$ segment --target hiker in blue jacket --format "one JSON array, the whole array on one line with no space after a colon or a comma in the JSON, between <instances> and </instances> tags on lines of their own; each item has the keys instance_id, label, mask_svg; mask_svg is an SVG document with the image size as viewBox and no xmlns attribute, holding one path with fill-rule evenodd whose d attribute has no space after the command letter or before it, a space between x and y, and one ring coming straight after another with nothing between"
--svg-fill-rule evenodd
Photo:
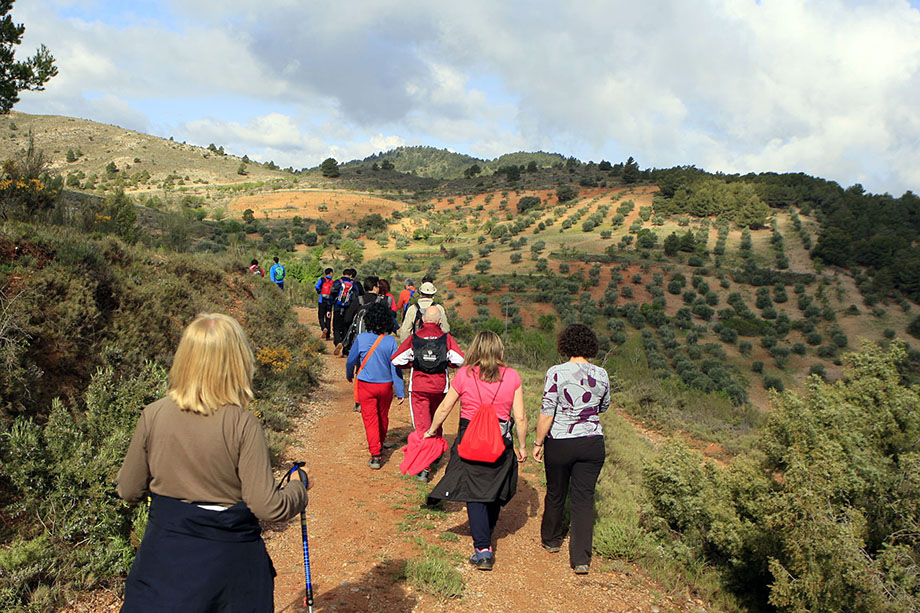
<instances>
[{"instance_id":1,"label":"hiker in blue jacket","mask_svg":"<svg viewBox=\"0 0 920 613\"><path fill-rule=\"evenodd\" d=\"M382 302L376 302L368 306L364 318L368 330L357 336L348 355L346 366L346 378L350 382L356 379L355 396L359 403L370 455L369 465L371 469L380 469L382 464L382 449L393 446L386 439L389 422L389 412L394 393L402 401L405 395L404 384L390 358L397 348L396 340L388 334L392 323L391 309Z\"/></svg>"},{"instance_id":2,"label":"hiker in blue jacket","mask_svg":"<svg viewBox=\"0 0 920 613\"><path fill-rule=\"evenodd\" d=\"M321 330L323 332L325 340L330 340L332 313L334 301L333 287L335 282L333 278L333 267L325 268L324 275L319 278L315 285L315 289L318 295L318 317Z\"/></svg>"},{"instance_id":3,"label":"hiker in blue jacket","mask_svg":"<svg viewBox=\"0 0 920 613\"><path fill-rule=\"evenodd\" d=\"M285 268L279 261L279 257L275 256L273 258L274 263L270 269L270 279L277 284L280 289L284 289Z\"/></svg>"}]
</instances>

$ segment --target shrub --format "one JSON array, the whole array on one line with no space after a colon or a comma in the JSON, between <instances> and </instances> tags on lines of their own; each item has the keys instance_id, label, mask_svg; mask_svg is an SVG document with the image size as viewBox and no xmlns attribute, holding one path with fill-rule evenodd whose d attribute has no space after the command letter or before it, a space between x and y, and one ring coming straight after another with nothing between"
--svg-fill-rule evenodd
<instances>
[{"instance_id":1,"label":"shrub","mask_svg":"<svg viewBox=\"0 0 920 613\"><path fill-rule=\"evenodd\" d=\"M824 365L820 363L815 363L810 366L809 371L809 376L817 375L822 379L826 379L826 371Z\"/></svg>"},{"instance_id":2,"label":"shrub","mask_svg":"<svg viewBox=\"0 0 920 613\"><path fill-rule=\"evenodd\" d=\"M578 195L578 189L570 184L565 184L558 187L556 191L556 195L559 202L566 202L575 199Z\"/></svg>"},{"instance_id":3,"label":"shrub","mask_svg":"<svg viewBox=\"0 0 920 613\"><path fill-rule=\"evenodd\" d=\"M769 375L765 375L763 380L763 384L764 388L770 390L774 390L781 393L784 389L784 385L782 381L779 377Z\"/></svg>"},{"instance_id":4,"label":"shrub","mask_svg":"<svg viewBox=\"0 0 920 613\"><path fill-rule=\"evenodd\" d=\"M725 327L719 332L719 336L721 341L729 344L733 344L737 341L738 337L738 333L734 329Z\"/></svg>"},{"instance_id":5,"label":"shrub","mask_svg":"<svg viewBox=\"0 0 920 613\"><path fill-rule=\"evenodd\" d=\"M517 209L519 213L523 213L531 209L538 208L541 206L542 202L540 198L535 196L524 196L519 200L517 205Z\"/></svg>"},{"instance_id":6,"label":"shrub","mask_svg":"<svg viewBox=\"0 0 920 613\"><path fill-rule=\"evenodd\" d=\"M920 314L912 320L908 326L907 331L910 335L916 338L920 338Z\"/></svg>"}]
</instances>

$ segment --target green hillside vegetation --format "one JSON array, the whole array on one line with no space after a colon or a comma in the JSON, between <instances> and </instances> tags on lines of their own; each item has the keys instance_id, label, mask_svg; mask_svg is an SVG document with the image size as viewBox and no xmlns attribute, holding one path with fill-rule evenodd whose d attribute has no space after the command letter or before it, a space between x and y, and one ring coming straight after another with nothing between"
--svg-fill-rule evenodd
<instances>
[{"instance_id":1,"label":"green hillside vegetation","mask_svg":"<svg viewBox=\"0 0 920 613\"><path fill-rule=\"evenodd\" d=\"M288 398L280 414L256 403L267 426L282 430L311 381L311 343L293 321L289 304L313 305L312 282L325 264L389 278L396 291L404 277L433 276L456 336L465 343L481 328L503 335L509 359L525 372L528 410L537 411L542 371L557 360L553 336L567 323L582 321L596 329L614 386L614 410L605 416L610 461L599 486L596 550L604 559L636 561L676 591L689 589L719 610L909 610L920 605L919 543L914 535L920 498L915 454L919 323L911 273L900 260L917 254L917 198L873 195L800 174L714 175L692 168L642 171L634 160L583 164L572 157L533 171L517 157L490 173L443 180L349 164L281 177L273 183L162 185L153 194L135 186L72 190L34 151L14 153L0 198L6 221L0 227L4 310L3 444L0 467L7 524L0 564L10 580L0 585L4 605L52 602L68 582L79 588L109 583L129 566L144 518L115 501L109 484L138 408L157 391L181 326L199 310L219 309L241 317L260 353L260 398ZM363 214L353 219L319 207L316 215L279 219L250 209L237 219L226 208L239 194L265 198L306 186L380 193L394 200L393 214ZM244 273L250 256L266 261L274 253L286 254L289 298ZM91 555L107 537L116 543L97 565ZM832 249L842 235L859 249ZM72 466L60 468L71 457L95 458ZM64 499L39 495L58 487ZM863 206L885 220L864 218Z\"/></svg>"},{"instance_id":2,"label":"green hillside vegetation","mask_svg":"<svg viewBox=\"0 0 920 613\"><path fill-rule=\"evenodd\" d=\"M539 168L547 168L565 163L565 158L558 154L538 152L534 153L521 152L503 155L493 160L485 160L447 150L424 146L402 147L372 155L359 161L352 161L342 166L346 168L377 169L388 170L390 163L396 171L421 177L445 180L482 175L492 175L501 167L513 166L525 169L532 162Z\"/></svg>"},{"instance_id":3,"label":"green hillside vegetation","mask_svg":"<svg viewBox=\"0 0 920 613\"><path fill-rule=\"evenodd\" d=\"M0 607L4 610L52 610L70 591L119 584L129 568L146 522L146 506L128 506L116 497L113 483L141 408L165 392L166 373L183 327L199 312L219 311L239 318L257 351L256 399L250 408L263 422L271 451L276 457L287 444L285 433L315 382L315 354L322 347L297 325L290 305L270 281L250 277L241 258L226 252L219 255L178 254L131 244L97 230L90 233L65 225L36 225L8 222L0 226L0 264L4 272L0 298L0 350L5 368L0 373L0 429L0 502L4 518L0 556Z\"/></svg>"}]
</instances>

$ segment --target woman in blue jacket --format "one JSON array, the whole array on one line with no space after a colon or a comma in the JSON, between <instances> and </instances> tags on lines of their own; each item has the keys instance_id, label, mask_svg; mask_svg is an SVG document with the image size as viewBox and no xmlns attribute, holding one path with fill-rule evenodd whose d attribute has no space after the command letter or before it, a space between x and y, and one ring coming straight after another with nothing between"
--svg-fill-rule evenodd
<instances>
[{"instance_id":1,"label":"woman in blue jacket","mask_svg":"<svg viewBox=\"0 0 920 613\"><path fill-rule=\"evenodd\" d=\"M351 347L346 364L346 376L349 383L356 379L356 400L360 404L370 455L369 465L373 470L381 467L382 451L388 428L388 415L394 392L401 402L404 397L404 383L389 358L399 349L396 339L388 334L392 329L392 313L385 303L378 302L368 306L364 318L367 331L358 335Z\"/></svg>"}]
</instances>

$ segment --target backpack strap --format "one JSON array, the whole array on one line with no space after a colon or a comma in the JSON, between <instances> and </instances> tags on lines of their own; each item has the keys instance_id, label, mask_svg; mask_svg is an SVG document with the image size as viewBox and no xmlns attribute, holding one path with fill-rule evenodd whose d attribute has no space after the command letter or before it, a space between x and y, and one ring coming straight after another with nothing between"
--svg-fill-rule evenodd
<instances>
[{"instance_id":1,"label":"backpack strap","mask_svg":"<svg viewBox=\"0 0 920 613\"><path fill-rule=\"evenodd\" d=\"M366 365L369 359L376 349L379 344L386 335L380 334L369 350L361 364L359 369L355 374L355 379L357 382L357 376Z\"/></svg>"},{"instance_id":2,"label":"backpack strap","mask_svg":"<svg viewBox=\"0 0 920 613\"><path fill-rule=\"evenodd\" d=\"M353 381L353 398L355 403L359 403L358 388L357 386L358 382L358 375L366 365L369 359L385 335L378 335L378 337L366 355L359 368L355 373Z\"/></svg>"}]
</instances>

